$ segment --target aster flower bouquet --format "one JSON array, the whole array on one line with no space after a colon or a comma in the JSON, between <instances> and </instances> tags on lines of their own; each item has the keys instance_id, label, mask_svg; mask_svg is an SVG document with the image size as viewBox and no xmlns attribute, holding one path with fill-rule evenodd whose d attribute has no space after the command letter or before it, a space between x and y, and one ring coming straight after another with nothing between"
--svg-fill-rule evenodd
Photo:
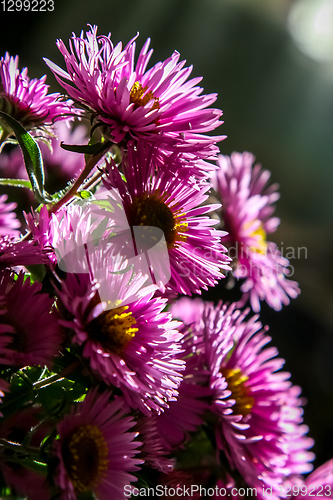
<instances>
[{"instance_id":1,"label":"aster flower bouquet","mask_svg":"<svg viewBox=\"0 0 333 500\"><path fill-rule=\"evenodd\" d=\"M0 412L0 498L83 500L181 496L190 498L255 497L261 499L333 497L333 461L326 463L312 473L313 443L303 422L301 390L290 382L290 374L280 370L284 364L259 318L261 300L278 311L300 292L297 283L288 279L288 261L267 237L280 223L273 215L278 186L268 184L270 173L254 163L254 157L248 152L222 156L217 145L225 137L208 135L220 125L222 112L212 107L218 96L203 94L199 78L190 78L191 70L176 51L166 60L149 67L152 51L149 38L136 57L136 36L125 46L112 44L111 36L98 35L96 27L89 27L87 32L71 38L68 47L61 39L56 43L64 59L64 69L46 60L65 94L49 94L45 78L30 80L26 68L20 71L18 58L5 54L0 61L1 185L21 190L25 205L20 219L6 193L0 196ZM223 279L240 283L241 299L237 302L206 303L197 296Z\"/></svg>"}]
</instances>

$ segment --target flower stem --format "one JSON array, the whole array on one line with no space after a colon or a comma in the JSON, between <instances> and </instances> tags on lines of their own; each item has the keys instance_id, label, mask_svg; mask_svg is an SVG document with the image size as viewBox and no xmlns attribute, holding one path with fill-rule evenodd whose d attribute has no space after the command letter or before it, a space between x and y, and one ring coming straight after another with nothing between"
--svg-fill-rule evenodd
<instances>
[{"instance_id":1,"label":"flower stem","mask_svg":"<svg viewBox=\"0 0 333 500\"><path fill-rule=\"evenodd\" d=\"M62 205L69 201L77 192L77 191L83 182L97 163L104 155L105 151L91 157L81 173L69 191L65 194L63 198L59 200L56 204L52 206L50 212L53 213L60 209Z\"/></svg>"},{"instance_id":2,"label":"flower stem","mask_svg":"<svg viewBox=\"0 0 333 500\"><path fill-rule=\"evenodd\" d=\"M17 453L33 455L35 456L35 459L39 458L39 448L31 447L25 447L21 444L16 442L9 441L4 438L0 438L0 447L4 447L7 449L15 452L15 454Z\"/></svg>"},{"instance_id":3,"label":"flower stem","mask_svg":"<svg viewBox=\"0 0 333 500\"><path fill-rule=\"evenodd\" d=\"M45 387L52 384L53 383L64 379L64 377L60 374L55 374L51 376L34 383L33 386L34 389L37 390Z\"/></svg>"},{"instance_id":4,"label":"flower stem","mask_svg":"<svg viewBox=\"0 0 333 500\"><path fill-rule=\"evenodd\" d=\"M82 186L84 190L85 190L93 186L100 178L103 174L103 172L102 171L98 171L91 177L87 183Z\"/></svg>"},{"instance_id":5,"label":"flower stem","mask_svg":"<svg viewBox=\"0 0 333 500\"><path fill-rule=\"evenodd\" d=\"M38 381L33 384L33 389L36 390L45 387L63 379L80 365L80 361L76 360L78 361L75 361L65 368L60 372Z\"/></svg>"}]
</instances>

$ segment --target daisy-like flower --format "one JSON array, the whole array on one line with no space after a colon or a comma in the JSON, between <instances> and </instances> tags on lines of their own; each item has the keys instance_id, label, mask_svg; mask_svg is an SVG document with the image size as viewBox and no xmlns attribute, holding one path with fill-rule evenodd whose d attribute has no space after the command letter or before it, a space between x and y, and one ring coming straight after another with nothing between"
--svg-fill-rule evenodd
<instances>
[{"instance_id":1,"label":"daisy-like flower","mask_svg":"<svg viewBox=\"0 0 333 500\"><path fill-rule=\"evenodd\" d=\"M47 262L47 249L42 248L39 244L32 240L26 241L16 240L15 237L8 236L0 237L0 270L17 266L26 266L38 264L42 264Z\"/></svg>"},{"instance_id":2,"label":"daisy-like flower","mask_svg":"<svg viewBox=\"0 0 333 500\"><path fill-rule=\"evenodd\" d=\"M227 245L233 254L233 274L238 279L245 279L240 289L244 294L240 305L245 303L249 299L254 312L260 311L260 301L265 300L274 310L280 310L283 304L289 304L289 297L294 298L299 294L298 283L286 278L289 273L289 261L283 256L275 243L267 241L267 234L274 232L280 222L278 218L271 216L274 210L273 204L279 197L276 185L266 186L270 173L256 164L253 168L254 158L252 154L246 152L242 153L233 153L230 157L220 155L218 161L219 169L213 182L222 203L222 219L228 235L222 238L222 242Z\"/></svg>"},{"instance_id":3,"label":"daisy-like flower","mask_svg":"<svg viewBox=\"0 0 333 500\"><path fill-rule=\"evenodd\" d=\"M19 61L17 56L14 58L7 53L0 60L0 110L10 115L18 121L28 130L35 128L39 128L45 125L50 125L58 120L62 120L74 113L70 101L61 102L59 93L47 94L49 85L45 85L46 75L39 79L30 79L28 76L28 71L26 67L20 72L18 65Z\"/></svg>"},{"instance_id":4,"label":"daisy-like flower","mask_svg":"<svg viewBox=\"0 0 333 500\"><path fill-rule=\"evenodd\" d=\"M153 154L154 150L140 143L136 146L129 142L128 153L122 164L126 182L114 165L108 164L107 175L104 185L109 190L116 189L120 195L127 217L129 225L135 233L139 233L141 239L137 240L137 247L143 253L148 253L151 268L155 276L156 283L161 290L167 282L167 290L188 295L198 293L210 286L214 286L220 278L224 277L221 271L231 269L228 265L230 260L226 253L226 249L219 241L226 233L222 231L218 231L212 228L218 221L201 216L220 207L217 205L201 205L208 197L209 184L198 184L192 179L185 179L174 174L165 169L156 171ZM163 235L158 238L165 246L156 244L154 248L144 248L152 228L156 228ZM158 240L155 234L152 238Z\"/></svg>"},{"instance_id":5,"label":"daisy-like flower","mask_svg":"<svg viewBox=\"0 0 333 500\"><path fill-rule=\"evenodd\" d=\"M139 466L143 461L133 457L138 453L138 449L142 443L134 440L138 432L127 432L136 424L131 417L125 415L122 398L109 402L110 393L98 395L96 389L88 393L83 403L79 403L72 407L71 412L57 425L57 432L59 436L54 445L54 452L60 461L55 474L55 484L61 489L61 500L76 500L78 494L92 492L100 500L121 499L124 495L124 487L137 479L130 473L137 471Z\"/></svg>"},{"instance_id":6,"label":"daisy-like flower","mask_svg":"<svg viewBox=\"0 0 333 500\"><path fill-rule=\"evenodd\" d=\"M160 412L162 407L168 407L168 401L176 398L184 362L175 357L180 349L179 341L183 336L178 330L179 322L172 321L171 314L162 312L167 300L153 297L156 285L145 286L148 278L140 273L134 274L131 266L118 252L110 239L92 240L92 235L100 221L92 222L94 214L89 208L73 207L67 217L59 221L55 216L52 221L54 235L58 235L58 255L63 253L64 270L69 271L61 284L59 295L66 319L61 323L70 329L72 343L82 346L82 355L88 359L92 370L102 380L121 389L128 404L148 414L152 410Z\"/></svg>"},{"instance_id":7,"label":"daisy-like flower","mask_svg":"<svg viewBox=\"0 0 333 500\"><path fill-rule=\"evenodd\" d=\"M59 351L62 338L55 313L51 311L53 300L46 294L41 293L42 285L38 283L30 284L29 278L24 281L24 272L20 273L15 281L13 274L5 270L0 277L0 295L2 299L0 319L0 363L7 365L21 366L34 365L52 365L52 359Z\"/></svg>"},{"instance_id":8,"label":"daisy-like flower","mask_svg":"<svg viewBox=\"0 0 333 500\"><path fill-rule=\"evenodd\" d=\"M284 478L290 475L309 472L312 468L310 462L315 456L307 450L313 445L313 440L306 437L308 429L302 422L302 401L299 397L300 389L291 385L289 373L279 371L285 362L277 357L277 348L263 348L271 340L256 317L234 324L235 329L232 335L234 342L230 346L230 331L224 329L227 325L232 326L233 321L228 321L230 309L224 309L225 319L221 318L223 311L220 305L216 310L208 305L203 315L204 326L202 332L203 345L198 342L206 357L203 362L210 370L210 388L216 392L212 398L212 410L219 418L216 435L218 447L224 452L230 462L230 470L237 470L248 485L262 491L271 488L267 494L267 498L278 498ZM200 341L200 325L197 333Z\"/></svg>"},{"instance_id":9,"label":"daisy-like flower","mask_svg":"<svg viewBox=\"0 0 333 500\"><path fill-rule=\"evenodd\" d=\"M4 235L14 236L20 235L18 229L21 225L19 221L16 217L14 210L18 204L14 203L6 203L8 196L4 194L0 196L0 236L6 236Z\"/></svg>"},{"instance_id":10,"label":"daisy-like flower","mask_svg":"<svg viewBox=\"0 0 333 500\"><path fill-rule=\"evenodd\" d=\"M220 123L221 110L208 107L216 101L217 94L201 95L203 89L197 86L201 78L188 79L193 67L184 67L185 61L179 62L179 53L175 51L169 58L146 70L153 51L149 50L150 38L146 41L135 65L135 36L122 51L122 43L113 46L110 36L97 36L97 27L93 26L86 34L85 39L83 31L80 37L73 35L69 51L61 39L57 41L57 45L65 60L67 72L50 61L46 60L58 81L72 98L90 110L96 122L106 126L112 139L118 143L127 138L140 139L152 142L158 139L160 145L168 152L183 151L207 158L217 154L216 142L225 137L208 136L204 134L215 129Z\"/></svg>"}]
</instances>

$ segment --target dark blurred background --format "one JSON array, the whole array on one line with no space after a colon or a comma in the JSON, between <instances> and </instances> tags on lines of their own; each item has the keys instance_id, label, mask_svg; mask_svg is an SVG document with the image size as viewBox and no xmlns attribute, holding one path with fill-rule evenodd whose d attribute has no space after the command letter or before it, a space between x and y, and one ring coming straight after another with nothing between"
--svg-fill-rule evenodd
<instances>
[{"instance_id":1,"label":"dark blurred background","mask_svg":"<svg viewBox=\"0 0 333 500\"><path fill-rule=\"evenodd\" d=\"M293 383L301 386L308 403L305 409L305 420L316 443L314 450L317 456L315 465L319 465L333 456L333 304L332 265L333 109L333 0L98 0L87 2L80 0L54 0L54 12L1 12L0 56L7 50L13 55L20 54L20 66L29 66L29 77L39 77L46 73L52 91L61 90L41 58L46 57L64 67L63 59L55 44L56 38L62 38L66 44L73 31L77 34L86 29L87 23L99 25L99 34L111 33L114 44L121 40L125 44L139 31L138 50L149 35L155 52L151 64L168 57L176 48L187 62L194 65L193 76L203 76L204 93L219 92L217 107L223 109L225 122L217 132L229 137L219 145L223 154L247 150L253 152L260 163L272 172L272 181L280 183L281 199L278 203L276 214L281 218L280 228L273 238L285 255L294 248L296 258L290 260L294 270L293 278L298 281L302 290L301 296L280 312L276 312L263 305L260 319L270 326L270 333L286 362L286 369L292 373ZM216 299L219 292L218 287L207 296Z\"/></svg>"}]
</instances>

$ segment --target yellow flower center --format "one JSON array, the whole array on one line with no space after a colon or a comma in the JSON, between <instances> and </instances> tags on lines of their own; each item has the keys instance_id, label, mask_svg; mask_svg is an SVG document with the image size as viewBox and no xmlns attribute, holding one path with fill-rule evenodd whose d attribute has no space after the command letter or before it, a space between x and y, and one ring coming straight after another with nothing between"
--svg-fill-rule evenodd
<instances>
[{"instance_id":1,"label":"yellow flower center","mask_svg":"<svg viewBox=\"0 0 333 500\"><path fill-rule=\"evenodd\" d=\"M82 425L75 429L68 439L65 440L62 449L62 454L66 470L74 487L76 493L82 493L91 491L96 488L104 476L108 466L108 448L104 436L98 427L94 425Z\"/></svg>"},{"instance_id":2,"label":"yellow flower center","mask_svg":"<svg viewBox=\"0 0 333 500\"><path fill-rule=\"evenodd\" d=\"M134 336L139 329L131 326L136 324L136 320L133 318L132 313L128 310L129 306L121 306L103 312L89 324L88 328L89 338L96 340L102 345L105 350L113 353L120 354Z\"/></svg>"},{"instance_id":3,"label":"yellow flower center","mask_svg":"<svg viewBox=\"0 0 333 500\"><path fill-rule=\"evenodd\" d=\"M141 107L146 105L149 101L154 100L154 102L150 110L151 111L160 108L159 99L155 97L152 91L147 92L148 86L143 87L140 82L136 81L132 87L130 93L130 102L135 104L135 107Z\"/></svg>"},{"instance_id":4,"label":"yellow flower center","mask_svg":"<svg viewBox=\"0 0 333 500\"><path fill-rule=\"evenodd\" d=\"M228 390L230 390L232 394L231 394L230 398L235 399L236 403L232 407L233 413L237 415L247 416L251 411L254 404L254 397L249 396L250 390L245 386L245 382L249 379L247 376L242 374L240 368L221 368L221 373L225 378L228 384Z\"/></svg>"},{"instance_id":5,"label":"yellow flower center","mask_svg":"<svg viewBox=\"0 0 333 500\"><path fill-rule=\"evenodd\" d=\"M182 232L187 231L188 223L184 220L185 216L178 210L171 209L169 206L172 200L167 201L170 196L166 193L162 195L157 191L154 193L149 195L145 194L134 199L130 207L128 220L131 226L148 226L160 228L164 234L168 250L171 249L175 246L176 241L186 241L187 236ZM147 234L149 231L147 228Z\"/></svg>"},{"instance_id":6,"label":"yellow flower center","mask_svg":"<svg viewBox=\"0 0 333 500\"><path fill-rule=\"evenodd\" d=\"M267 248L266 233L264 229L262 224L260 224L260 226L254 231L250 234L250 237L255 239L255 243L254 245L250 247L252 251L265 255L267 251Z\"/></svg>"}]
</instances>

